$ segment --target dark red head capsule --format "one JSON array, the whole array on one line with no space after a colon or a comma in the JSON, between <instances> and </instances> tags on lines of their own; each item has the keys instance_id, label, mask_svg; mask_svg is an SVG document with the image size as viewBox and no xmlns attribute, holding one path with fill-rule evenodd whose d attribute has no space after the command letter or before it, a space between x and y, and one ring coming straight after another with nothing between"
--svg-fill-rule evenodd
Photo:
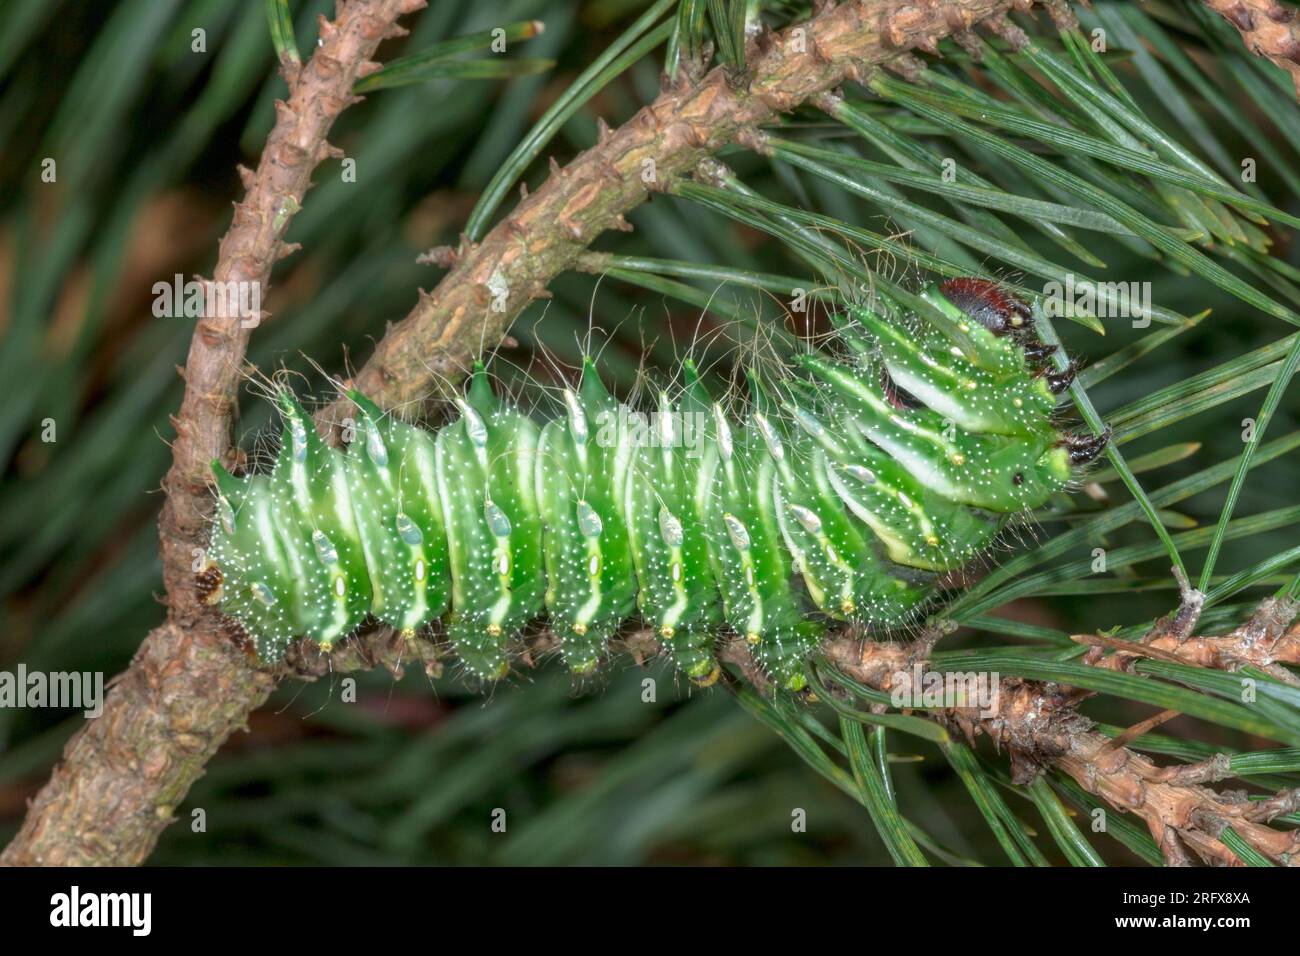
<instances>
[{"instance_id":1,"label":"dark red head capsule","mask_svg":"<svg viewBox=\"0 0 1300 956\"><path fill-rule=\"evenodd\" d=\"M896 409L901 411L918 409L922 407L923 403L896 383L882 364L880 371L880 381L887 401Z\"/></svg>"},{"instance_id":2,"label":"dark red head capsule","mask_svg":"<svg viewBox=\"0 0 1300 956\"><path fill-rule=\"evenodd\" d=\"M969 316L994 333L1001 336L1029 328L1033 324L1029 307L1022 301L1005 290L993 281L972 277L948 279L941 284L940 288L945 297Z\"/></svg>"}]
</instances>

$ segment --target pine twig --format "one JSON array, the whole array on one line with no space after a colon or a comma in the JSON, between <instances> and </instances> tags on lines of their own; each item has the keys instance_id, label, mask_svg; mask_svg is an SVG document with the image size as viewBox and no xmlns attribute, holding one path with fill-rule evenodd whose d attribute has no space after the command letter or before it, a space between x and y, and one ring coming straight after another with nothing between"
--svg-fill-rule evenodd
<instances>
[{"instance_id":1,"label":"pine twig","mask_svg":"<svg viewBox=\"0 0 1300 956\"><path fill-rule=\"evenodd\" d=\"M1246 623L1224 635L1186 636L1168 632L1159 626L1137 643L1093 635L1074 635L1072 640L1099 649L1107 646L1116 652L1106 658L1094 657L1091 662L1111 669L1124 670L1137 658L1144 657L1233 672L1244 666L1254 666L1285 683L1300 685L1300 681L1281 664L1300 665L1300 624L1290 626L1300 610L1300 603L1287 598L1270 598L1263 601Z\"/></svg>"},{"instance_id":2,"label":"pine twig","mask_svg":"<svg viewBox=\"0 0 1300 956\"><path fill-rule=\"evenodd\" d=\"M1023 784L1048 768L1059 770L1117 810L1141 816L1170 865L1183 865L1189 861L1188 849L1206 863L1241 866L1241 861L1218 837L1228 825L1250 846L1270 859L1285 865L1300 865L1300 831L1275 830L1258 821L1286 812L1296 797L1280 795L1266 810L1236 794L1216 792L1204 785L1233 776L1222 754L1194 764L1159 767L1150 759L1094 730L1091 722L1076 710L1083 696L1062 685L1012 678L1001 681L996 714L984 715L979 707L954 707L925 714L969 738L983 733L1010 756L1013 780ZM848 634L831 639L823 648L828 662L847 676L870 687L889 693L898 674L907 674L917 656L912 649L900 644L868 642Z\"/></svg>"}]
</instances>

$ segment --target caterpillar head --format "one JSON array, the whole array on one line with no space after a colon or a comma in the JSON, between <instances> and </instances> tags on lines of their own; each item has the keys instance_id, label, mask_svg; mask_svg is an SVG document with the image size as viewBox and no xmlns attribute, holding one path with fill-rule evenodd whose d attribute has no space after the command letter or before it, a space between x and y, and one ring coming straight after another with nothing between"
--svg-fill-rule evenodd
<instances>
[{"instance_id":1,"label":"caterpillar head","mask_svg":"<svg viewBox=\"0 0 1300 956\"><path fill-rule=\"evenodd\" d=\"M974 277L963 277L946 280L938 287L944 296L959 309L996 335L1006 335L1032 328L1032 314L1028 305L993 281Z\"/></svg>"}]
</instances>

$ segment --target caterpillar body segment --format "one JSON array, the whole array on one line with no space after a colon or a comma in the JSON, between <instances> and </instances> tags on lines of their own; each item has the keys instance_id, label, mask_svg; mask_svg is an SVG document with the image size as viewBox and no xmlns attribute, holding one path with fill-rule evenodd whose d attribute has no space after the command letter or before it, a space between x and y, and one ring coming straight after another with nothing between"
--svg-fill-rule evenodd
<instances>
[{"instance_id":1,"label":"caterpillar body segment","mask_svg":"<svg viewBox=\"0 0 1300 956\"><path fill-rule=\"evenodd\" d=\"M830 621L886 628L905 624L936 591L941 573L958 569L989 548L1010 514L1041 505L1070 479L1073 467L1100 455L1108 437L1065 435L1052 423L1056 397L1072 373L1050 374L1027 307L987 281L962 278L924 292L925 310L903 323L851 306L839 326L846 354L810 353L795 358L789 375L762 384L751 374L751 399L738 417L713 400L688 361L679 397L660 392L650 415L629 411L608 394L589 359L575 388L566 389L560 414L542 427L495 394L478 364L454 420L434 434L395 419L355 392L356 432L344 454L326 446L297 402L284 392L282 449L270 474L236 479L216 464L217 505L207 568L210 598L255 638L262 658L275 659L295 637L328 646L372 617L408 634L440 619L468 672L487 682L509 673L512 640L544 610L569 670L587 676L601 664L611 636L634 615L654 632L686 678L705 687L718 679L715 636L726 629L743 638L771 680L787 690L804 687L804 664Z\"/></svg>"},{"instance_id":2,"label":"caterpillar body segment","mask_svg":"<svg viewBox=\"0 0 1300 956\"><path fill-rule=\"evenodd\" d=\"M425 432L388 416L358 392L348 393L357 408L357 436L346 457L347 476L357 530L372 589L370 615L400 631L411 631L446 611L450 599L444 524L441 513L441 498L436 489L436 452L434 440Z\"/></svg>"},{"instance_id":3,"label":"caterpillar body segment","mask_svg":"<svg viewBox=\"0 0 1300 956\"><path fill-rule=\"evenodd\" d=\"M895 624L906 618L924 598L903 579L890 573L876 537L849 513L830 480L825 448L842 448L844 439L823 425L819 417L800 406L787 404L788 416L755 413L756 424L775 466L774 486L775 514L784 540L805 583L806 590L818 608L830 618L841 620L868 620L883 624Z\"/></svg>"},{"instance_id":4,"label":"caterpillar body segment","mask_svg":"<svg viewBox=\"0 0 1300 956\"><path fill-rule=\"evenodd\" d=\"M541 516L532 478L537 472L539 430L533 421L493 396L482 367L477 368L459 420L439 431L436 442L436 481L446 520L452 612L447 624L448 636L468 670L482 679L498 679L509 670L508 643L514 635L541 612L546 588L542 554Z\"/></svg>"},{"instance_id":5,"label":"caterpillar body segment","mask_svg":"<svg viewBox=\"0 0 1300 956\"><path fill-rule=\"evenodd\" d=\"M295 575L289 553L294 524L282 529L272 514L277 505L270 489L270 478L260 474L242 480L231 475L217 462L213 463L217 489L217 512L207 558L220 572L220 583L208 600L220 602L224 613L240 622L249 633L257 636L259 651L269 659L278 656L293 638L300 623L307 619L300 609L304 596L297 588L307 583Z\"/></svg>"},{"instance_id":6,"label":"caterpillar body segment","mask_svg":"<svg viewBox=\"0 0 1300 956\"><path fill-rule=\"evenodd\" d=\"M965 430L978 433L1036 437L1050 432L1051 415L1057 401L1046 376L1028 376L1020 372L1002 375L969 361L940 331L922 326L917 335L886 321L868 310L855 308L850 311L878 345L881 360L891 380L926 407ZM1016 347L1013 341L1004 340L1008 348Z\"/></svg>"},{"instance_id":7,"label":"caterpillar body segment","mask_svg":"<svg viewBox=\"0 0 1300 956\"><path fill-rule=\"evenodd\" d=\"M636 599L639 612L668 648L679 669L696 683L711 685L720 674L713 650L713 635L721 621L721 609L697 501L698 476L705 438L684 402L679 408L661 391L653 422L647 427L646 441L634 442L631 471L625 484L625 516L638 589Z\"/></svg>"},{"instance_id":8,"label":"caterpillar body segment","mask_svg":"<svg viewBox=\"0 0 1300 956\"><path fill-rule=\"evenodd\" d=\"M804 602L796 589L796 558L783 540L777 509L778 464L758 424L762 413L754 412L737 433L719 404L710 405L711 441L700 476L699 515L705 532L715 578L720 588L727 625L749 643L752 653L777 683L794 688L803 687L802 664L822 633L822 622L808 620Z\"/></svg>"},{"instance_id":9,"label":"caterpillar body segment","mask_svg":"<svg viewBox=\"0 0 1300 956\"><path fill-rule=\"evenodd\" d=\"M585 362L579 389L565 391L566 414L546 424L539 448L536 485L543 518L547 580L546 605L553 631L559 636L562 655L570 669L580 675L594 672L604 654L608 640L636 606L637 586L630 549L624 485L630 472L632 452L616 402L601 383L590 359Z\"/></svg>"},{"instance_id":10,"label":"caterpillar body segment","mask_svg":"<svg viewBox=\"0 0 1300 956\"><path fill-rule=\"evenodd\" d=\"M901 566L930 571L946 571L960 566L991 544L999 529L998 522L958 504L927 488L889 455L867 440L843 410L829 409L827 418L835 424L830 430L801 408L795 405L793 415L801 423L817 421L814 436L821 446L822 460L820 464L831 487L851 513L870 528L890 561Z\"/></svg>"},{"instance_id":11,"label":"caterpillar body segment","mask_svg":"<svg viewBox=\"0 0 1300 956\"><path fill-rule=\"evenodd\" d=\"M353 489L346 457L338 455L320 439L308 414L286 391L278 395L284 420L281 453L269 478L273 519L280 530L282 549L291 564L295 580L289 583L297 619L305 623L325 648L355 629L372 610L372 584L353 505Z\"/></svg>"},{"instance_id":12,"label":"caterpillar body segment","mask_svg":"<svg viewBox=\"0 0 1300 956\"><path fill-rule=\"evenodd\" d=\"M907 470L916 479L952 502L1005 514L1042 504L1052 492L1059 489L1070 477L1069 455L1057 435L1025 438L968 432L926 408L909 409L896 407L878 378L863 370L833 363L817 355L804 355L796 361L821 380L849 406L857 429Z\"/></svg>"}]
</instances>

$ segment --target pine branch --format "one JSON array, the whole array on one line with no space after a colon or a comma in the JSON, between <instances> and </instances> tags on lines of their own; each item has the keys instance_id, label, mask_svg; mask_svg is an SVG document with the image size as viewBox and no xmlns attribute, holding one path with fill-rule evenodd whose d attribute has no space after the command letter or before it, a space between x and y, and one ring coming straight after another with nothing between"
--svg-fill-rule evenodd
<instances>
[{"instance_id":1,"label":"pine branch","mask_svg":"<svg viewBox=\"0 0 1300 956\"><path fill-rule=\"evenodd\" d=\"M1300 681L1282 664L1300 665L1300 624L1289 626L1300 608L1298 602L1284 598L1265 600L1245 624L1224 635L1189 636L1158 627L1137 643L1093 635L1074 635L1073 640L1096 649L1089 660L1102 666L1122 671L1139 658L1161 659L1211 669L1234 671L1246 666L1257 667L1281 682L1300 686ZM1116 652L1102 659L1099 652L1106 647Z\"/></svg>"},{"instance_id":2,"label":"pine branch","mask_svg":"<svg viewBox=\"0 0 1300 956\"><path fill-rule=\"evenodd\" d=\"M66 745L63 762L32 802L22 828L0 858L5 865L134 864L144 861L178 805L221 744L273 690L274 678L252 667L245 651L232 642L221 616L200 601L195 591L194 553L206 545L211 507L208 463L227 456L242 364L253 322L231 314L199 319L183 374L187 386L175 426L172 466L162 484L168 496L159 522L169 619L146 637L130 668L114 682L101 717L86 724ZM424 0L360 0L341 5L334 23L321 19L321 44L305 67L284 73L291 91L287 101L276 103L276 121L255 172L241 170L247 191L221 244L213 281L250 283L265 290L275 262L294 249L281 240L320 160L337 152L325 140L334 119L356 99L351 92L355 79L379 69L370 59L381 40L398 32L397 18L424 6Z\"/></svg>"},{"instance_id":3,"label":"pine branch","mask_svg":"<svg viewBox=\"0 0 1300 956\"><path fill-rule=\"evenodd\" d=\"M1112 739L1093 729L1093 724L1076 710L1088 694L1057 684L1006 677L1000 683L996 713L989 716L978 707L952 707L926 714L969 739L983 733L1010 756L1013 782L1026 784L1048 769L1065 773L1086 791L1100 797L1118 811L1134 813L1144 821L1169 865L1185 865L1193 854L1210 864L1242 865L1237 856L1221 839L1226 829L1267 858L1285 865L1300 865L1300 832L1268 828L1264 822L1288 811L1297 796L1289 790L1263 803L1252 803L1236 792L1218 793L1204 785L1233 777L1226 755L1217 755L1196 763L1159 767L1149 758L1124 745L1128 740ZM846 676L873 689L889 693L900 674L905 674L928 653L928 645L866 642L846 633L829 641L824 648L827 661ZM1179 645L1191 658L1193 650L1213 646L1225 661L1245 660L1260 643L1275 647L1296 609L1295 604L1265 601L1248 624L1224 637L1184 637ZM1154 629L1147 647L1179 639L1163 622Z\"/></svg>"}]
</instances>

